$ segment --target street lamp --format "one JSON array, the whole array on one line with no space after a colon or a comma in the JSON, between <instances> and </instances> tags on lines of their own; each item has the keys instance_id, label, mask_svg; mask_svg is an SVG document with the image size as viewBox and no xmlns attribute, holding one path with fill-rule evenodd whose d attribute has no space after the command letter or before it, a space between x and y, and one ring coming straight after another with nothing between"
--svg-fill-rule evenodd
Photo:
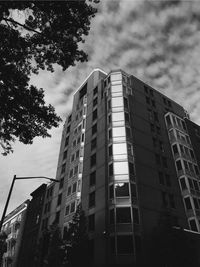
<instances>
[{"instance_id":1,"label":"street lamp","mask_svg":"<svg viewBox=\"0 0 200 267\"><path fill-rule=\"evenodd\" d=\"M55 179L43 176L38 176L22 177L16 177L16 175L14 175L10 189L8 195L6 203L4 209L1 220L0 225L0 233L1 231L1 230L5 217L7 210L7 209L11 195L15 181L15 180L26 179L45 179L55 182L60 182L60 181Z\"/></svg>"}]
</instances>

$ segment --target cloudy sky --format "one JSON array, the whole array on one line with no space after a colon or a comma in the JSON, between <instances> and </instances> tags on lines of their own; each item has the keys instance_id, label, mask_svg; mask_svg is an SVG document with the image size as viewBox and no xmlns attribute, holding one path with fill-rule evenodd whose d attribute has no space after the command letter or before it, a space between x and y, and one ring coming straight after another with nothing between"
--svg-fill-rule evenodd
<instances>
[{"instance_id":1,"label":"cloudy sky","mask_svg":"<svg viewBox=\"0 0 200 267\"><path fill-rule=\"evenodd\" d=\"M200 125L200 0L176 0L172 1L158 0L102 0L98 7L98 13L92 21L91 29L84 46L89 55L89 62L80 64L64 72L58 67L53 74L43 71L38 75L32 77L32 82L45 90L47 103L54 105L57 113L64 119L70 110L72 103L72 94L94 68L100 68L107 72L113 69L120 68L144 81L185 107L194 122ZM51 131L52 137L46 139L36 138L33 145L24 145L16 142L14 146L14 153L5 157L0 156L0 174L1 178L0 195L0 215L2 211L13 175L22 176L41 176L55 177L62 130L62 123L59 128ZM18 180L15 185L9 208L9 212L29 197L29 194L45 180L30 180L22 181Z\"/></svg>"}]
</instances>

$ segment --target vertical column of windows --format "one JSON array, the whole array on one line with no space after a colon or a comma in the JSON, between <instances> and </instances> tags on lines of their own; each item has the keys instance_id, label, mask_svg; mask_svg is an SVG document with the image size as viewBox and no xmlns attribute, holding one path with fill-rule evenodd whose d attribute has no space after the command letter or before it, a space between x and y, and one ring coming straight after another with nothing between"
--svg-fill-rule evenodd
<instances>
[{"instance_id":1,"label":"vertical column of windows","mask_svg":"<svg viewBox=\"0 0 200 267\"><path fill-rule=\"evenodd\" d=\"M131 131L129 126L130 120L128 110L128 100L126 96L126 91L123 85L122 78L122 73L111 73L111 84L110 91L108 88L108 99L107 103L108 109L108 155L109 161L108 165L109 185L109 198L111 203L109 213L109 221L111 225L115 225L114 229L115 229L116 238L111 237L112 241L111 244L112 248L115 247L114 251L118 254L124 254L119 243L120 236L117 235L116 229L116 225L120 225L126 223L138 222L139 219L133 216L133 209L130 203L131 196L137 197L136 186L133 182L133 178L135 174L133 160L133 151L131 143L128 141L131 137ZM129 240L130 245L129 250L125 249L128 254L133 252L133 235L121 236ZM133 207L138 211L137 206Z\"/></svg>"},{"instance_id":2,"label":"vertical column of windows","mask_svg":"<svg viewBox=\"0 0 200 267\"><path fill-rule=\"evenodd\" d=\"M172 152L174 159L180 187L182 193L183 201L185 209L188 219L188 223L191 230L200 232L200 223L199 225L200 217L200 206L199 175L199 171L193 150L191 146L191 142L187 132L186 126L184 121L176 115L170 112L165 115L165 121L168 132L169 138L171 145Z\"/></svg>"}]
</instances>

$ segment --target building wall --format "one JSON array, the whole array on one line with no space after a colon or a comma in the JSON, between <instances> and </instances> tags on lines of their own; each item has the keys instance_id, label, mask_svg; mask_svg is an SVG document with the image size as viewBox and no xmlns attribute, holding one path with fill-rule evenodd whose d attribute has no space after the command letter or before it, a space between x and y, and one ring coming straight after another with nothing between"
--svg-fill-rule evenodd
<instances>
[{"instance_id":1,"label":"building wall","mask_svg":"<svg viewBox=\"0 0 200 267\"><path fill-rule=\"evenodd\" d=\"M27 206L29 202L28 200L27 200L14 210L6 216L6 217L3 224L3 230L7 235L6 244L7 242L7 250L3 255L3 267L15 267L17 263L20 248L21 244L22 236L24 229L24 225L26 217Z\"/></svg>"},{"instance_id":2,"label":"building wall","mask_svg":"<svg viewBox=\"0 0 200 267\"><path fill-rule=\"evenodd\" d=\"M155 263L156 251L152 246L156 231L164 227L179 227L193 230L190 221L194 217L186 210L185 195L181 186L182 177L177 170L177 157L174 153L173 148L174 142L179 146L181 141L176 136L177 140L172 142L170 128L167 123L168 116L178 118L183 122L189 116L181 106L136 78L120 70L114 70L107 75L102 72L95 71L87 78L74 95L73 108L66 121L63 131L56 178L62 181L61 185L56 185L52 201L52 210L49 222L53 222L56 218L62 228L67 226L73 215L77 205L80 201L88 219L88 232L90 240L91 256L94 262L94 266L123 265ZM188 125L188 132L184 134L189 137L194 144L198 143ZM196 159L199 164L199 148L194 148ZM197 224L198 215L191 201ZM174 124L172 124L174 133L179 128ZM75 182L77 186L72 193L72 189ZM188 191L192 198L191 187ZM78 166L77 173L74 169ZM76 156L78 149L80 153Z\"/></svg>"}]
</instances>

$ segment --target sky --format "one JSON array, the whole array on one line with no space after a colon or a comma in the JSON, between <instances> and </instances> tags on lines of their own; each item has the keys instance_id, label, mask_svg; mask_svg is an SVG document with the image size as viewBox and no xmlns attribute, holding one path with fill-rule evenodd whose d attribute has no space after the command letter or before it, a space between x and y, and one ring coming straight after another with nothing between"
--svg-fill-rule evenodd
<instances>
[{"instance_id":1,"label":"sky","mask_svg":"<svg viewBox=\"0 0 200 267\"><path fill-rule=\"evenodd\" d=\"M64 72L56 65L54 73L43 71L31 77L31 82L45 90L45 100L54 106L57 114L61 116L63 120L59 127L50 131L51 138L36 138L31 146L16 142L13 147L15 152L5 157L0 154L0 215L5 204L10 185L14 174L18 176L45 176L55 178L62 131L64 121L72 106L73 94L94 68L100 68L106 72L120 68L142 80L181 105L189 112L191 120L200 125L200 4L200 0L175 0L171 1L161 0L102 0L97 6L99 11L92 20L90 32L85 41L83 48L89 55L88 62L77 64ZM48 181L38 179L36 180L18 180L15 184L9 205L8 211L11 211L27 199L34 190L41 184Z\"/></svg>"}]
</instances>

